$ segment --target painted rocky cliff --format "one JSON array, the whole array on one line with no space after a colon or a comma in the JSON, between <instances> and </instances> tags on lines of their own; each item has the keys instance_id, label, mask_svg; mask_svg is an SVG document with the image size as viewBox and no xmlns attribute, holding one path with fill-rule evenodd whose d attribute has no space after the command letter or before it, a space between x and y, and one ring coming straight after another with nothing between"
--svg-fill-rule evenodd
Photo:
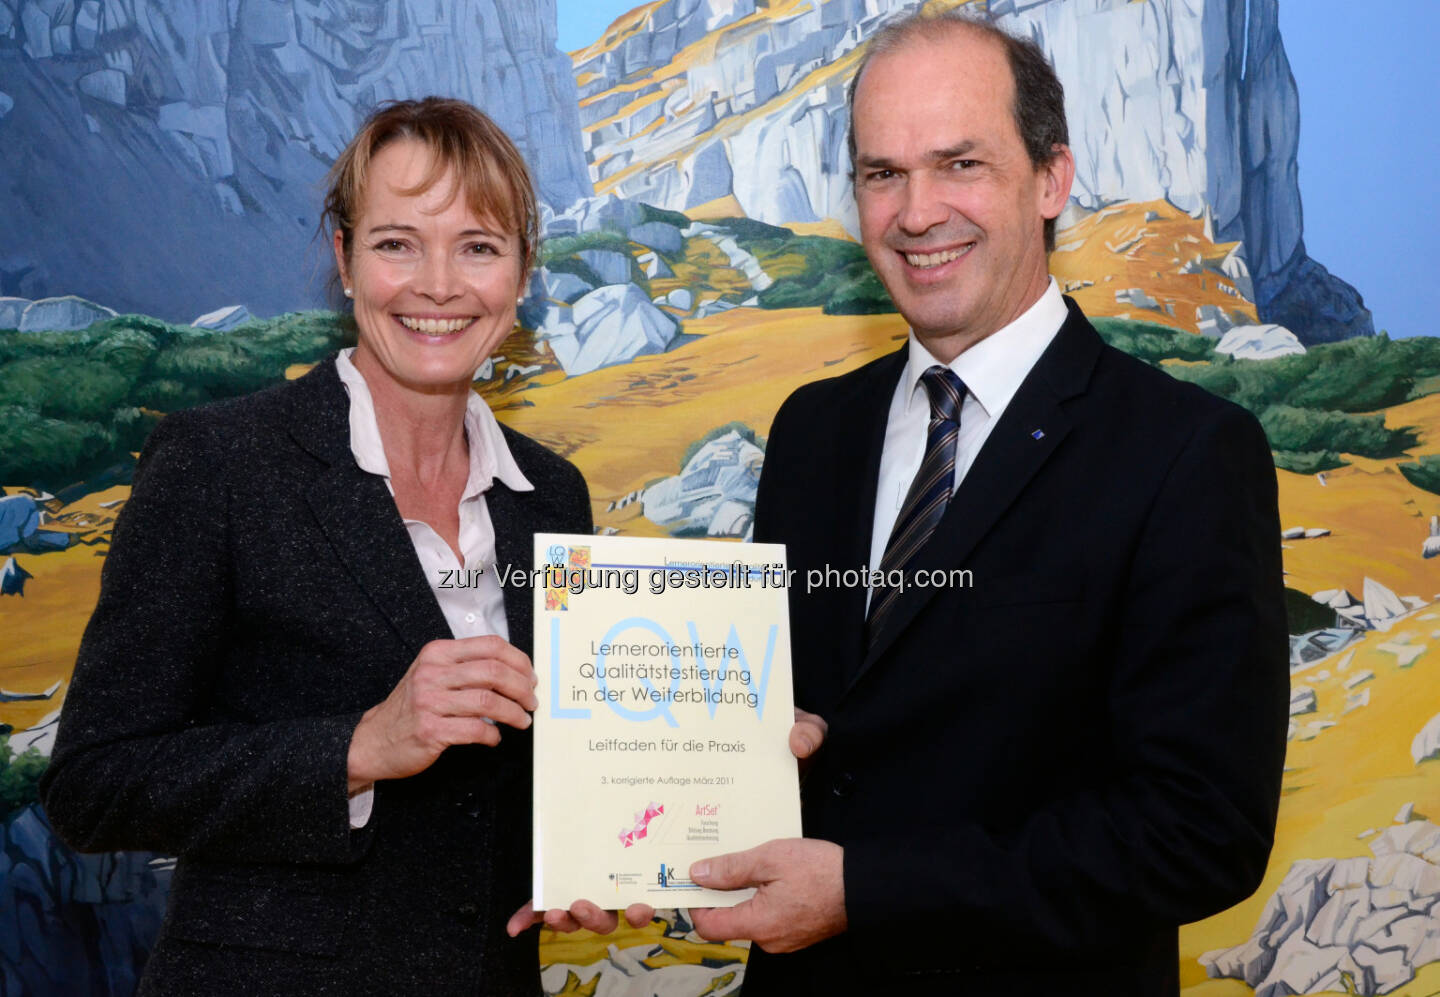
<instances>
[{"instance_id":1,"label":"painted rocky cliff","mask_svg":"<svg viewBox=\"0 0 1440 997\"><path fill-rule=\"evenodd\" d=\"M380 100L437 93L465 98L487 110L517 141L533 165L543 198L559 207L591 192L579 145L576 95L569 60L556 49L556 0L449 0L177 0L0 0L0 230L0 294L31 298L74 293L117 309L182 320L238 299L257 315L313 306L323 299L328 250L314 241L323 174L365 113Z\"/></svg>"},{"instance_id":2,"label":"painted rocky cliff","mask_svg":"<svg viewBox=\"0 0 1440 997\"><path fill-rule=\"evenodd\" d=\"M1207 224L1213 242L1241 242L1260 316L1312 343L1374 333L1371 317L1356 291L1307 256L1303 240L1297 161L1299 99L1277 26L1277 0L982 0L959 4L1043 45L1063 79L1078 168L1072 212L1076 217L1118 202L1165 200ZM748 216L780 225L836 218L854 230L854 207L847 173L845 88L864 40L889 18L917 6L915 0L662 0L638 8L575 58L586 152L596 188L682 211L732 195Z\"/></svg>"}]
</instances>

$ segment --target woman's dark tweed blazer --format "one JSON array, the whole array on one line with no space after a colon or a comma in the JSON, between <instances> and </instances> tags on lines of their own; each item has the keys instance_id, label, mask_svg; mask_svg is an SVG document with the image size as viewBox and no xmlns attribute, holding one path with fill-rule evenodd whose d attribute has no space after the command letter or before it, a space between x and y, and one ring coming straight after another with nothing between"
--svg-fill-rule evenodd
<instances>
[{"instance_id":1,"label":"woman's dark tweed blazer","mask_svg":"<svg viewBox=\"0 0 1440 997\"><path fill-rule=\"evenodd\" d=\"M346 749L362 712L385 698L427 641L452 637L382 478L360 471L350 452L347 396L330 360L301 379L252 396L171 415L157 427L136 472L132 497L117 521L97 608L85 634L42 794L51 822L69 842L84 850L142 849L178 855L167 917L141 986L141 994L536 994L540 991L535 933L507 939L504 920L529 897L531 738L506 726L500 747L453 747L418 777L378 784L370 824L351 831L347 811ZM534 492L513 492L497 481L486 495L501 563L531 568L534 531L592 532L587 488L575 467L508 428L505 439ZM512 643L531 652L531 590L508 587L504 596Z\"/></svg>"}]
</instances>

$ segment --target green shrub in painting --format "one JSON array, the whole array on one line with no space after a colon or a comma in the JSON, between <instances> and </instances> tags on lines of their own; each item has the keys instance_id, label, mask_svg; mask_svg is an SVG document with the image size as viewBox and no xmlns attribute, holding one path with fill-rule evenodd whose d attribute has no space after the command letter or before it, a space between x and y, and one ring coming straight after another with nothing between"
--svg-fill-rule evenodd
<instances>
[{"instance_id":1,"label":"green shrub in painting","mask_svg":"<svg viewBox=\"0 0 1440 997\"><path fill-rule=\"evenodd\" d=\"M0 482L11 484L36 484L40 487L50 487L80 479L106 465L117 452L114 432L94 422L49 418L22 406L0 405L0 439L5 443L0 449Z\"/></svg>"},{"instance_id":2,"label":"green shrub in painting","mask_svg":"<svg viewBox=\"0 0 1440 997\"><path fill-rule=\"evenodd\" d=\"M1318 602L1307 594L1287 586L1284 590L1284 598L1288 632L1292 634L1301 634L1334 626L1336 621L1336 611L1329 606Z\"/></svg>"},{"instance_id":3,"label":"green shrub in painting","mask_svg":"<svg viewBox=\"0 0 1440 997\"><path fill-rule=\"evenodd\" d=\"M0 735L0 823L5 822L25 807L35 804L38 800L38 784L49 760L36 749L32 747L17 755L10 744L9 735Z\"/></svg>"},{"instance_id":4,"label":"green shrub in painting","mask_svg":"<svg viewBox=\"0 0 1440 997\"><path fill-rule=\"evenodd\" d=\"M895 312L893 301L883 285L867 264L863 271L853 274L833 289L823 306L823 313L830 315L857 315Z\"/></svg>"},{"instance_id":5,"label":"green shrub in painting","mask_svg":"<svg viewBox=\"0 0 1440 997\"><path fill-rule=\"evenodd\" d=\"M848 241L817 236L799 236L788 230L744 220L725 220L721 225L736 232L738 242L764 265L768 262L795 257L801 260L801 266L787 265L772 284L757 295L758 304L765 308L820 307L825 314L840 315L891 313L895 311L891 298L873 272L861 246Z\"/></svg>"},{"instance_id":6,"label":"green shrub in painting","mask_svg":"<svg viewBox=\"0 0 1440 997\"><path fill-rule=\"evenodd\" d=\"M1211 361L1217 359L1213 346L1213 341L1205 337L1156 323L1121 318L1099 317L1091 320L1092 324L1107 343L1130 355L1154 365L1169 359L1188 361Z\"/></svg>"},{"instance_id":7,"label":"green shrub in painting","mask_svg":"<svg viewBox=\"0 0 1440 997\"><path fill-rule=\"evenodd\" d=\"M164 413L211 401L249 393L281 380L291 365L316 361L338 348L355 342L352 319L329 312L307 312L250 322L227 332L214 332L131 315L107 319L82 330L53 333L0 333L0 483L30 485L55 491L130 457Z\"/></svg>"},{"instance_id":8,"label":"green shrub in painting","mask_svg":"<svg viewBox=\"0 0 1440 997\"><path fill-rule=\"evenodd\" d=\"M1440 390L1440 342L1426 337L1397 341L1381 335L1312 346L1306 353L1262 361L1238 360L1218 356L1211 364L1168 368L1172 376L1197 384L1258 414L1273 405L1351 413L1372 412Z\"/></svg>"},{"instance_id":9,"label":"green shrub in painting","mask_svg":"<svg viewBox=\"0 0 1440 997\"><path fill-rule=\"evenodd\" d=\"M1338 468L1346 464L1334 451L1290 451L1280 450L1273 454L1274 463L1276 467L1299 474L1313 474Z\"/></svg>"},{"instance_id":10,"label":"green shrub in painting","mask_svg":"<svg viewBox=\"0 0 1440 997\"><path fill-rule=\"evenodd\" d=\"M1350 453L1374 458L1395 457L1417 441L1410 429L1390 429L1384 426L1384 414L1358 416L1340 412L1296 408L1285 405L1272 405L1261 412L1260 421L1273 448L1280 451Z\"/></svg>"},{"instance_id":11,"label":"green shrub in painting","mask_svg":"<svg viewBox=\"0 0 1440 997\"><path fill-rule=\"evenodd\" d=\"M1415 462L1399 464L1399 469L1404 477L1412 484L1422 489L1440 495L1440 455L1426 455L1419 457Z\"/></svg>"}]
</instances>

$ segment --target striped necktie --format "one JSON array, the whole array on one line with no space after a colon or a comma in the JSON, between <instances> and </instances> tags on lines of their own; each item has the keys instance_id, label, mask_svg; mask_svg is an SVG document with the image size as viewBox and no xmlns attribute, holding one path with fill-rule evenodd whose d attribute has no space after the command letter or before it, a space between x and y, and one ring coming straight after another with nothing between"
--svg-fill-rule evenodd
<instances>
[{"instance_id":1,"label":"striped necktie","mask_svg":"<svg viewBox=\"0 0 1440 997\"><path fill-rule=\"evenodd\" d=\"M943 515L953 490L956 442L959 430L961 408L967 389L961 380L947 367L934 365L922 373L921 380L929 396L931 411L924 456L905 498L881 561L880 570L887 575L894 569L904 569L929 538ZM881 631L886 617L902 590L898 587L877 587L873 592L868 624L868 642L872 644Z\"/></svg>"}]
</instances>

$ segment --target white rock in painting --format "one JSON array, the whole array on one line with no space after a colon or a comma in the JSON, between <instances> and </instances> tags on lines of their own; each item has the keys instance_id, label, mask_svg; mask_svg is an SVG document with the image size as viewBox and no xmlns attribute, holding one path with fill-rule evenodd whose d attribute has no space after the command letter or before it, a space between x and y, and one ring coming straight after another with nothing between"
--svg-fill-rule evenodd
<instances>
[{"instance_id":1,"label":"white rock in painting","mask_svg":"<svg viewBox=\"0 0 1440 997\"><path fill-rule=\"evenodd\" d=\"M655 221L643 223L629 228L627 235L630 240L657 251L672 255L681 252L684 238L680 229L668 223Z\"/></svg>"},{"instance_id":2,"label":"white rock in painting","mask_svg":"<svg viewBox=\"0 0 1440 997\"><path fill-rule=\"evenodd\" d=\"M727 500L719 505L711 518L706 534L711 537L745 537L754 519L754 504L733 500Z\"/></svg>"},{"instance_id":3,"label":"white rock in painting","mask_svg":"<svg viewBox=\"0 0 1440 997\"><path fill-rule=\"evenodd\" d=\"M705 318L738 307L735 303L718 298L702 301L695 313L695 318Z\"/></svg>"},{"instance_id":4,"label":"white rock in painting","mask_svg":"<svg viewBox=\"0 0 1440 997\"><path fill-rule=\"evenodd\" d=\"M102 25L102 12L99 0L85 0L78 7L74 24L76 44L81 49L93 49L99 38Z\"/></svg>"},{"instance_id":5,"label":"white rock in painting","mask_svg":"<svg viewBox=\"0 0 1440 997\"><path fill-rule=\"evenodd\" d=\"M29 299L17 297L0 297L0 329L18 329L23 311L32 303Z\"/></svg>"},{"instance_id":6,"label":"white rock in painting","mask_svg":"<svg viewBox=\"0 0 1440 997\"><path fill-rule=\"evenodd\" d=\"M1360 685L1373 679L1375 674L1369 670L1362 670L1352 674L1343 681L1343 685L1346 690L1352 690Z\"/></svg>"},{"instance_id":7,"label":"white rock in painting","mask_svg":"<svg viewBox=\"0 0 1440 997\"><path fill-rule=\"evenodd\" d=\"M232 305L212 311L196 318L190 324L195 327L221 331L232 329L239 325L251 320L254 316L242 305Z\"/></svg>"},{"instance_id":8,"label":"white rock in painting","mask_svg":"<svg viewBox=\"0 0 1440 997\"><path fill-rule=\"evenodd\" d=\"M1129 288L1116 291L1115 296L1117 303L1129 305L1138 308L1148 310L1158 310L1160 306L1158 301L1149 295L1141 288Z\"/></svg>"},{"instance_id":9,"label":"white rock in painting","mask_svg":"<svg viewBox=\"0 0 1440 997\"><path fill-rule=\"evenodd\" d=\"M551 302L545 312L540 322L533 327L537 338L545 340L563 336L573 336L576 330L572 306Z\"/></svg>"},{"instance_id":10,"label":"white rock in painting","mask_svg":"<svg viewBox=\"0 0 1440 997\"><path fill-rule=\"evenodd\" d=\"M1302 714L1315 712L1317 708L1317 699L1315 690L1309 686L1299 685L1292 688L1290 698L1289 715L1294 716Z\"/></svg>"},{"instance_id":11,"label":"white rock in painting","mask_svg":"<svg viewBox=\"0 0 1440 997\"><path fill-rule=\"evenodd\" d=\"M25 582L34 577L21 566L14 556L9 556L0 565L0 595L14 595L23 597L24 593Z\"/></svg>"},{"instance_id":12,"label":"white rock in painting","mask_svg":"<svg viewBox=\"0 0 1440 997\"><path fill-rule=\"evenodd\" d=\"M641 224L644 210L640 202L619 198L614 194L607 194L597 197L581 198L551 220L546 230L546 235L557 235L577 232L587 232L605 229L624 231L633 226Z\"/></svg>"},{"instance_id":13,"label":"white rock in painting","mask_svg":"<svg viewBox=\"0 0 1440 997\"><path fill-rule=\"evenodd\" d=\"M1218 338L1222 336L1232 328L1234 324L1227 313L1217 305L1200 305L1196 310L1197 332L1210 338Z\"/></svg>"},{"instance_id":14,"label":"white rock in painting","mask_svg":"<svg viewBox=\"0 0 1440 997\"><path fill-rule=\"evenodd\" d=\"M27 305L20 318L19 331L26 332L66 331L84 329L97 321L117 316L114 310L73 295L67 295L36 300Z\"/></svg>"},{"instance_id":15,"label":"white rock in painting","mask_svg":"<svg viewBox=\"0 0 1440 997\"><path fill-rule=\"evenodd\" d=\"M626 362L639 355L660 352L670 344L679 329L675 318L657 308L635 284L602 286L580 298L569 311L569 321L574 327L573 332L566 330L544 331L551 348L567 374L574 376L614 364Z\"/></svg>"},{"instance_id":16,"label":"white rock in painting","mask_svg":"<svg viewBox=\"0 0 1440 997\"><path fill-rule=\"evenodd\" d=\"M1312 598L1316 601L1337 609L1352 606L1355 602L1354 597L1347 591L1343 589L1327 589L1313 593Z\"/></svg>"},{"instance_id":17,"label":"white rock in painting","mask_svg":"<svg viewBox=\"0 0 1440 997\"><path fill-rule=\"evenodd\" d=\"M1399 824L1374 837L1370 844L1374 858L1303 860L1295 862L1261 914L1251 938L1237 947L1204 953L1199 959L1210 977L1244 980L1261 997L1343 990L1342 973L1352 979L1359 994L1374 995L1392 992L1414 977L1416 968L1440 959L1440 920L1428 914L1440 900L1440 828L1402 808ZM1359 836L1363 839L1375 835L1372 828Z\"/></svg>"},{"instance_id":18,"label":"white rock in painting","mask_svg":"<svg viewBox=\"0 0 1440 997\"><path fill-rule=\"evenodd\" d=\"M631 273L631 258L629 254L610 250L581 250L577 255L607 285L627 283L630 279Z\"/></svg>"},{"instance_id":19,"label":"white rock in painting","mask_svg":"<svg viewBox=\"0 0 1440 997\"><path fill-rule=\"evenodd\" d=\"M1231 278L1241 297L1253 301L1255 297L1252 279L1249 268L1240 246L1230 251L1220 265L1221 272Z\"/></svg>"},{"instance_id":20,"label":"white rock in painting","mask_svg":"<svg viewBox=\"0 0 1440 997\"><path fill-rule=\"evenodd\" d=\"M1364 614L1371 624L1380 629L1386 629L1397 618L1406 614L1409 610L1401 599L1389 588L1367 576L1363 583Z\"/></svg>"},{"instance_id":21,"label":"white rock in painting","mask_svg":"<svg viewBox=\"0 0 1440 997\"><path fill-rule=\"evenodd\" d=\"M107 68L93 72L81 77L76 84L81 93L106 103L121 107L126 107L126 77L120 70Z\"/></svg>"},{"instance_id":22,"label":"white rock in painting","mask_svg":"<svg viewBox=\"0 0 1440 997\"><path fill-rule=\"evenodd\" d=\"M637 256L636 260L646 277L651 279L674 277L674 272L664 259L657 253L652 251L646 251Z\"/></svg>"},{"instance_id":23,"label":"white rock in painting","mask_svg":"<svg viewBox=\"0 0 1440 997\"><path fill-rule=\"evenodd\" d=\"M1235 326L1223 335L1215 347L1216 352L1229 355L1237 359L1264 360L1290 355L1306 353L1305 348L1293 332L1275 324Z\"/></svg>"},{"instance_id":24,"label":"white rock in painting","mask_svg":"<svg viewBox=\"0 0 1440 997\"><path fill-rule=\"evenodd\" d=\"M59 724L60 711L56 710L44 716L38 724L25 730L14 733L10 736L10 747L17 754L33 748L47 757L51 754Z\"/></svg>"},{"instance_id":25,"label":"white rock in painting","mask_svg":"<svg viewBox=\"0 0 1440 997\"><path fill-rule=\"evenodd\" d=\"M740 536L749 528L763 456L763 451L732 430L703 445L686 464L679 475L664 479L646 489L643 499L643 512L646 517L674 533L705 533L718 536Z\"/></svg>"},{"instance_id":26,"label":"white rock in painting","mask_svg":"<svg viewBox=\"0 0 1440 997\"><path fill-rule=\"evenodd\" d=\"M731 267L743 273L753 290L762 291L773 285L773 279L763 269L758 259L752 254L742 248L728 232L716 229L702 223L695 223L684 232L687 237L699 237L711 242L725 254Z\"/></svg>"},{"instance_id":27,"label":"white rock in painting","mask_svg":"<svg viewBox=\"0 0 1440 997\"><path fill-rule=\"evenodd\" d=\"M1408 668L1422 655L1428 650L1428 645L1412 645L1407 642L1392 641L1377 645L1375 649L1380 652L1395 654L1397 661L1397 665L1402 668Z\"/></svg>"},{"instance_id":28,"label":"white rock in painting","mask_svg":"<svg viewBox=\"0 0 1440 997\"><path fill-rule=\"evenodd\" d=\"M561 271L551 271L541 266L536 272L531 281L532 293L570 304L593 289L591 285L576 275Z\"/></svg>"},{"instance_id":29,"label":"white rock in painting","mask_svg":"<svg viewBox=\"0 0 1440 997\"><path fill-rule=\"evenodd\" d=\"M1413 761L1417 764L1427 759L1440 758L1440 713L1429 720L1416 735L1412 742L1411 753Z\"/></svg>"}]
</instances>

